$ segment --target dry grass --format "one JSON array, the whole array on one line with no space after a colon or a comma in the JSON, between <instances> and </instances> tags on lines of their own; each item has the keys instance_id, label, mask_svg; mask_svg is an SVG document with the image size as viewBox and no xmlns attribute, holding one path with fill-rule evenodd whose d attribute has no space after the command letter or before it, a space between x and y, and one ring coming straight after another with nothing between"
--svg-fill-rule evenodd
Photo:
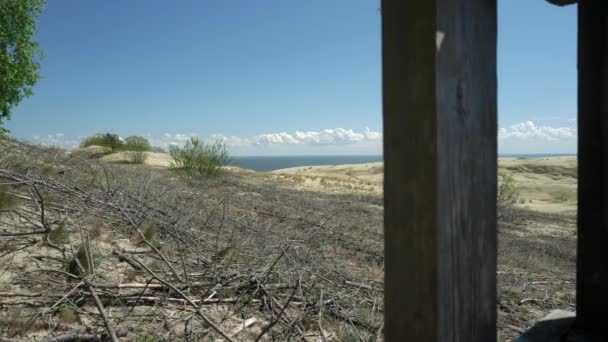
<instances>
[{"instance_id":1,"label":"dry grass","mask_svg":"<svg viewBox=\"0 0 608 342\"><path fill-rule=\"evenodd\" d=\"M373 341L380 335L383 310L383 270L382 198L361 193L333 194L298 191L277 186L261 178L229 173L217 178L190 179L162 169L80 160L59 151L50 151L16 143L0 146L0 178L10 192L20 196L17 207L0 213L0 225L6 234L0 237L0 281L7 296L0 296L1 318L24 309L36 308L35 322L46 322L20 330L21 337L33 341L63 334L82 334L88 326L91 334L104 334L104 321L82 281L93 283L113 328L126 334L123 339L138 341L216 340L223 333L250 341L261 335L261 341L317 340L338 341ZM574 301L574 219L569 216L558 216L519 210L509 221L500 223L499 264L499 338L505 342L554 308L572 309ZM61 228L67 239L45 238L47 233L9 236L46 226L54 232ZM41 161L54 167L54 173L38 172L31 166ZM84 275L69 264L76 259L90 267ZM256 322L235 334L230 335L250 319ZM11 332L0 326L0 337L13 336ZM62 307L70 308L74 313L60 311Z\"/></svg>"}]
</instances>

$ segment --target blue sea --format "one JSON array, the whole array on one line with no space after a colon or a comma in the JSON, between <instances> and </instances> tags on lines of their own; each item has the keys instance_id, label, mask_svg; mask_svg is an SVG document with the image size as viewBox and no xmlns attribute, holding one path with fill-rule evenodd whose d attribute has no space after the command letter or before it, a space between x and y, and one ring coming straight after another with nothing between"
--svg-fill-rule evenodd
<instances>
[{"instance_id":1,"label":"blue sea","mask_svg":"<svg viewBox=\"0 0 608 342\"><path fill-rule=\"evenodd\" d=\"M247 169L251 169L257 171L269 171L293 167L346 164L358 164L363 163L378 162L383 160L383 156L379 155L339 155L335 156L245 156L233 157L232 164ZM564 156L572 156L575 154L502 154L498 157L529 158L549 157Z\"/></svg>"},{"instance_id":2,"label":"blue sea","mask_svg":"<svg viewBox=\"0 0 608 342\"><path fill-rule=\"evenodd\" d=\"M383 161L382 155L339 155L337 156L248 156L232 157L232 164L246 169L251 169L257 171L269 171L293 167L306 166L332 165L343 164L357 164Z\"/></svg>"}]
</instances>

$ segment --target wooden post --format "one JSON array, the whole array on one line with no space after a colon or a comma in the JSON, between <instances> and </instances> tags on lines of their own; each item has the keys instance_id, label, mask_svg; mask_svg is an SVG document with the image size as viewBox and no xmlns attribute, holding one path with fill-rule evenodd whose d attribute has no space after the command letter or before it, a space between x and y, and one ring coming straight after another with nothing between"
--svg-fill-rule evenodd
<instances>
[{"instance_id":1,"label":"wooden post","mask_svg":"<svg viewBox=\"0 0 608 342\"><path fill-rule=\"evenodd\" d=\"M578 12L579 31L578 40L578 163L579 170L578 205L577 297L577 315L572 335L584 337L591 341L593 337L602 341L608 340L606 321L608 317L608 5L607 1L587 0L580 0Z\"/></svg>"},{"instance_id":2,"label":"wooden post","mask_svg":"<svg viewBox=\"0 0 608 342\"><path fill-rule=\"evenodd\" d=\"M413 341L496 341L496 138L497 132L496 109L496 0L382 0L383 103L385 174L385 337L388 342Z\"/></svg>"}]
</instances>

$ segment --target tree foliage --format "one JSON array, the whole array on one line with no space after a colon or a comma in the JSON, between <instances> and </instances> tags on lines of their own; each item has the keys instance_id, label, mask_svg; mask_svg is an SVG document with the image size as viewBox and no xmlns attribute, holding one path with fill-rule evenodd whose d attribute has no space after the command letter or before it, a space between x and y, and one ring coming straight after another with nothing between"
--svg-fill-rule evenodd
<instances>
[{"instance_id":1,"label":"tree foliage","mask_svg":"<svg viewBox=\"0 0 608 342\"><path fill-rule=\"evenodd\" d=\"M1 126L3 121L10 118L11 111L23 98L32 95L32 90L39 78L38 72L40 67L38 59L42 57L42 52L37 42L32 39L36 31L36 21L43 9L46 0L0 0L0 136L5 135L8 131Z\"/></svg>"}]
</instances>

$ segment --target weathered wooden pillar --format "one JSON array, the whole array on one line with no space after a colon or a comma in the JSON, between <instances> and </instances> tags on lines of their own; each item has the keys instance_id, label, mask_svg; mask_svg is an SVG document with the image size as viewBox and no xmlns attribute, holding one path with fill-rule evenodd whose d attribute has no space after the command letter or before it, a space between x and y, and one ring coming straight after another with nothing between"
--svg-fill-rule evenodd
<instances>
[{"instance_id":1,"label":"weathered wooden pillar","mask_svg":"<svg viewBox=\"0 0 608 342\"><path fill-rule=\"evenodd\" d=\"M579 28L578 41L578 182L578 239L577 272L577 310L573 335L583 336L590 341L600 340L604 341L608 340L608 155L608 5L607 1L589 0L578 0L578 21Z\"/></svg>"},{"instance_id":2,"label":"weathered wooden pillar","mask_svg":"<svg viewBox=\"0 0 608 342\"><path fill-rule=\"evenodd\" d=\"M497 132L496 109L496 0L382 0L384 154L385 160L385 337L388 342L414 341L496 341L496 138Z\"/></svg>"}]
</instances>

